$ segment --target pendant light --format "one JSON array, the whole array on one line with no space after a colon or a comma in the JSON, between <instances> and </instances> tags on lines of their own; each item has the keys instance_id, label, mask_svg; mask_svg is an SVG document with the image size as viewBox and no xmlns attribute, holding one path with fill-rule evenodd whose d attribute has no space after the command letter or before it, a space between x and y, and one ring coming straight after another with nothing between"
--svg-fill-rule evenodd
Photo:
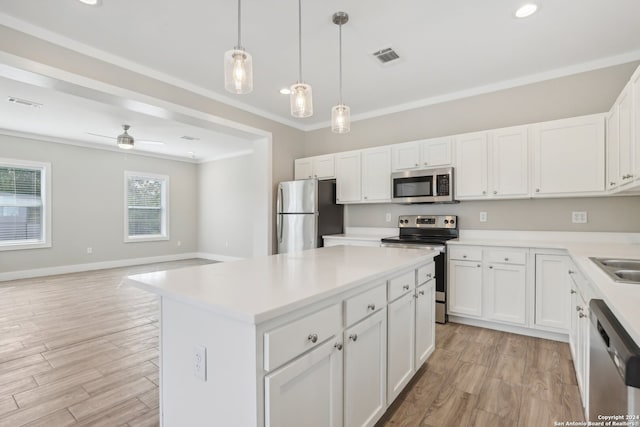
<instances>
[{"instance_id":1,"label":"pendant light","mask_svg":"<svg viewBox=\"0 0 640 427\"><path fill-rule=\"evenodd\" d=\"M225 81L225 89L231 93L240 94L246 94L252 92L253 88L252 65L252 56L241 46L241 0L238 0L238 44L231 50L225 52L224 59Z\"/></svg>"},{"instance_id":2,"label":"pendant light","mask_svg":"<svg viewBox=\"0 0 640 427\"><path fill-rule=\"evenodd\" d=\"M124 130L124 133L118 136L117 139L117 144L119 148L124 149L130 149L134 148L134 141L135 141L133 137L127 133L127 131L130 127L130 126L126 124L122 125L122 126Z\"/></svg>"},{"instance_id":3,"label":"pendant light","mask_svg":"<svg viewBox=\"0 0 640 427\"><path fill-rule=\"evenodd\" d=\"M342 25L346 24L349 18L347 13L343 12L336 12L333 16L333 23L339 26L339 104L332 107L331 114L331 128L334 133L348 133L350 130L350 107L344 104L342 100Z\"/></svg>"},{"instance_id":4,"label":"pendant light","mask_svg":"<svg viewBox=\"0 0 640 427\"><path fill-rule=\"evenodd\" d=\"M297 82L290 87L290 97L291 113L293 117L302 118L313 116L312 89L310 85L303 82L302 77L302 26L301 22L302 18L301 5L301 0L298 0L299 6L299 78Z\"/></svg>"}]
</instances>

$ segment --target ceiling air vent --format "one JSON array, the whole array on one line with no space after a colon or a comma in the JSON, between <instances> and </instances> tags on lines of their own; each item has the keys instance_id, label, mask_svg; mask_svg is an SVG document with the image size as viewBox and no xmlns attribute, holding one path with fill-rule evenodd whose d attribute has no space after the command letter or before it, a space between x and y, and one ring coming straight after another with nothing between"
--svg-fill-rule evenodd
<instances>
[{"instance_id":1,"label":"ceiling air vent","mask_svg":"<svg viewBox=\"0 0 640 427\"><path fill-rule=\"evenodd\" d=\"M18 105L26 106L34 108L40 108L44 105L43 104L11 96L7 97L7 101Z\"/></svg>"},{"instance_id":2,"label":"ceiling air vent","mask_svg":"<svg viewBox=\"0 0 640 427\"><path fill-rule=\"evenodd\" d=\"M387 64L393 61L400 59L399 55L391 48L384 48L372 53L373 56L382 64Z\"/></svg>"}]
</instances>

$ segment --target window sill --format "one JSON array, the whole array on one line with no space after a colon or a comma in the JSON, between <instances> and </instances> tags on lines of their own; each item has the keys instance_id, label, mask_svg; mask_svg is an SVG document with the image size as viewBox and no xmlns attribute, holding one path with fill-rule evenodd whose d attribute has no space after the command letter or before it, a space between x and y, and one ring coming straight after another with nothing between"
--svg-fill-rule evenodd
<instances>
[{"instance_id":1,"label":"window sill","mask_svg":"<svg viewBox=\"0 0 640 427\"><path fill-rule=\"evenodd\" d=\"M166 241L170 240L169 236L161 235L150 235L148 236L129 236L125 237L124 242L125 243L147 242L160 241Z\"/></svg>"},{"instance_id":2,"label":"window sill","mask_svg":"<svg viewBox=\"0 0 640 427\"><path fill-rule=\"evenodd\" d=\"M52 246L50 242L37 241L32 243L28 242L4 243L0 243L0 251L6 251L21 250L34 249L49 248Z\"/></svg>"}]
</instances>

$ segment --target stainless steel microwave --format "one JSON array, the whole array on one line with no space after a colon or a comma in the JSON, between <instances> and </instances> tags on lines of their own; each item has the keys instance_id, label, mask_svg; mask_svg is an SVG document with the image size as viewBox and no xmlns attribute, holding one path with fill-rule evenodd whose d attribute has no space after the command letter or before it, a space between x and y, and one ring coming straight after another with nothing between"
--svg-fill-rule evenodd
<instances>
[{"instance_id":1,"label":"stainless steel microwave","mask_svg":"<svg viewBox=\"0 0 640 427\"><path fill-rule=\"evenodd\" d=\"M391 176L392 194L392 202L405 204L420 203L450 203L455 201L453 188L453 167L439 168L406 171L393 173Z\"/></svg>"}]
</instances>

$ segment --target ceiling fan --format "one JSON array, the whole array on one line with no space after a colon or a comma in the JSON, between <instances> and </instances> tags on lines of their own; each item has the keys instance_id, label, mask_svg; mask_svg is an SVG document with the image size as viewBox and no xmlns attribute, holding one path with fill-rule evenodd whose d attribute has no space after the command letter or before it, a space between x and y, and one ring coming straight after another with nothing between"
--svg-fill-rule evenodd
<instances>
[{"instance_id":1,"label":"ceiling fan","mask_svg":"<svg viewBox=\"0 0 640 427\"><path fill-rule=\"evenodd\" d=\"M138 143L149 145L163 145L166 144L162 141L149 140L139 139L136 138L135 142ZM113 140L117 140L117 137L106 135L99 134L90 132L86 132L86 134L94 136Z\"/></svg>"}]
</instances>

